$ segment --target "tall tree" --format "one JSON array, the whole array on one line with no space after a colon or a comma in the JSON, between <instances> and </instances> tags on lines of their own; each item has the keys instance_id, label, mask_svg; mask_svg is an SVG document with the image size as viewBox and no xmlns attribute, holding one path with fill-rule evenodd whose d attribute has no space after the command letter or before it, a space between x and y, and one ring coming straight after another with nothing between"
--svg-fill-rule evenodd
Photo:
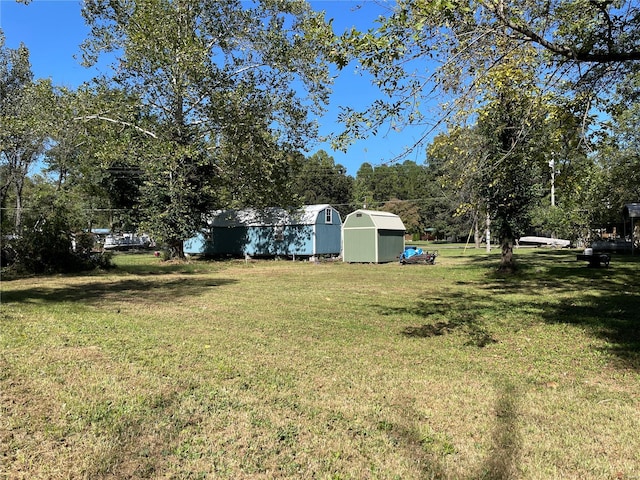
<instances>
[{"instance_id":1,"label":"tall tree","mask_svg":"<svg viewBox=\"0 0 640 480\"><path fill-rule=\"evenodd\" d=\"M167 244L173 256L182 256L182 241L196 232L205 210L230 204L272 204L288 196L291 152L304 148L306 138L314 133L315 125L308 117L308 111L319 112L327 99L328 70L316 41L329 35L322 16L313 12L304 1L296 0L245 2L238 0L207 1L203 0L87 0L82 11L91 29L91 35L84 45L85 61L90 64L103 52L114 52L118 61L114 76L108 80L120 88L137 95L149 114L135 126L154 140L145 156L146 180L142 188L144 206L150 231ZM96 111L94 119L115 122L122 120ZM305 89L307 96L299 95L301 88Z\"/></svg>"},{"instance_id":2,"label":"tall tree","mask_svg":"<svg viewBox=\"0 0 640 480\"><path fill-rule=\"evenodd\" d=\"M333 157L329 156L324 150L320 150L308 158L302 159L295 174L296 180L295 191L304 204L314 204L327 203L332 205L344 216L350 212L353 186L353 178L347 175L346 168L339 164L335 164Z\"/></svg>"},{"instance_id":3,"label":"tall tree","mask_svg":"<svg viewBox=\"0 0 640 480\"><path fill-rule=\"evenodd\" d=\"M477 129L484 142L484 162L479 163L480 173L479 192L485 203L500 242L502 252L501 269L506 271L514 269L513 248L516 239L525 232L530 223L532 210L543 195L543 169L549 144L544 135L544 121L548 114L549 98L542 93L538 84L539 66L532 49L510 50L508 42L500 41L495 48L503 52L503 61L487 72L486 76L481 79L483 105L478 110Z\"/></svg>"},{"instance_id":4,"label":"tall tree","mask_svg":"<svg viewBox=\"0 0 640 480\"><path fill-rule=\"evenodd\" d=\"M34 81L29 60L29 50L22 44L16 50L5 48L4 35L0 30L0 126L0 166L2 166L2 178L0 182L0 204L4 209L8 193L13 189L15 203L14 230L20 234L21 226L23 191L26 178L30 170L45 150L49 138L48 134L52 120L53 91L50 81Z\"/></svg>"},{"instance_id":5,"label":"tall tree","mask_svg":"<svg viewBox=\"0 0 640 480\"><path fill-rule=\"evenodd\" d=\"M110 227L117 230L136 231L140 221L140 189L144 176L142 159L149 150L149 136L142 131L130 127L144 117L136 97L119 90L84 85L72 92L62 87L56 91L56 116L58 120L51 131L52 144L45 156L48 172L54 179L59 196L67 195L73 198L76 205L84 211L83 229L95 226ZM95 111L118 117L119 122L95 121Z\"/></svg>"},{"instance_id":6,"label":"tall tree","mask_svg":"<svg viewBox=\"0 0 640 480\"><path fill-rule=\"evenodd\" d=\"M436 216L437 223L434 224L440 231L449 235L453 234L452 227L455 223L462 223L465 228L463 234L467 236L470 224L473 228L475 245L479 248L482 235L481 230L486 226L487 206L480 190L482 181L482 165L486 165L487 161L486 141L476 127L454 127L436 136L427 149L427 159L430 169L438 180L444 201L436 203L433 207L439 208L440 214Z\"/></svg>"},{"instance_id":7,"label":"tall tree","mask_svg":"<svg viewBox=\"0 0 640 480\"><path fill-rule=\"evenodd\" d=\"M615 88L616 83L627 74L637 71L640 58L640 6L634 1L553 0L541 3L535 0L518 0L514 2L499 0L446 1L398 0L389 15L381 17L377 27L364 32L353 29L334 42L332 52L338 65L345 66L355 57L373 76L373 81L389 99L379 99L362 113L346 107L345 118L346 131L336 139L338 146L376 131L385 123L392 122L396 127L426 122L425 136L417 140L416 146L428 138L431 128L440 122L425 117L424 104L427 99L441 103L445 111L444 119L457 119L475 99L478 91L475 84L490 70L504 61L504 50L493 48L500 43L512 50L535 51L537 59L546 65L546 82L549 88L559 88L583 94L576 99L587 113L599 93L604 100Z\"/></svg>"},{"instance_id":8,"label":"tall tree","mask_svg":"<svg viewBox=\"0 0 640 480\"><path fill-rule=\"evenodd\" d=\"M356 174L356 177L354 181L353 198L353 202L355 206L365 208L371 208L373 200L373 195L371 187L372 183L374 168L370 163L364 161L360 166Z\"/></svg>"},{"instance_id":9,"label":"tall tree","mask_svg":"<svg viewBox=\"0 0 640 480\"><path fill-rule=\"evenodd\" d=\"M401 200L393 198L390 201L386 202L381 206L381 210L392 213L399 216L403 222L408 234L414 235L418 235L421 233L422 225L419 208L414 202Z\"/></svg>"},{"instance_id":10,"label":"tall tree","mask_svg":"<svg viewBox=\"0 0 640 480\"><path fill-rule=\"evenodd\" d=\"M544 3L522 0L507 4L501 0L485 0L436 2L399 0L389 15L380 19L379 26L366 32L351 30L334 43L334 56L340 66L357 57L386 97L374 102L364 113L347 109L344 115L346 130L335 139L338 146L374 132L387 122L398 127L409 124L425 124L424 135L415 145L426 142L438 126L474 124L481 107L486 107L487 78L492 78L495 88L514 83L509 73L517 71L509 67L517 57L528 70L538 64L536 88L543 86L549 91L570 92L565 98L586 115L597 101L607 97L611 80L617 81L620 74L630 74L636 70L640 51L639 8L635 2L594 2L586 0L558 0ZM513 123L495 133L492 158L497 161L501 149L504 156L502 174L507 174L510 161L519 161L526 152L522 149L518 154L510 145L513 140L527 140L514 132L519 127ZM442 106L442 114L435 120L427 117L422 105L433 100ZM502 114L517 115L517 110L503 90ZM517 88L525 94L530 83ZM503 230L508 237L516 231ZM508 139L503 135L513 131L513 135ZM523 170L524 179L531 178Z\"/></svg>"},{"instance_id":11,"label":"tall tree","mask_svg":"<svg viewBox=\"0 0 640 480\"><path fill-rule=\"evenodd\" d=\"M640 109L638 101L640 93L640 75L630 75L618 84L618 90L615 97L612 97L608 127L603 133L598 142L598 151L595 157L597 161L596 170L598 174L597 181L592 183L585 206L599 226L614 225L619 221L621 207L627 203L639 202L640 198Z\"/></svg>"}]
</instances>

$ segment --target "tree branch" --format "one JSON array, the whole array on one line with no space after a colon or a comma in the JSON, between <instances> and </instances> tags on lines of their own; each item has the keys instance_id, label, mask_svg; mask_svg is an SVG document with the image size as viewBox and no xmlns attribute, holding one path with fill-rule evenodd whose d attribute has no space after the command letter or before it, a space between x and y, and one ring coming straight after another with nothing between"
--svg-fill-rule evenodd
<instances>
[{"instance_id":1,"label":"tree branch","mask_svg":"<svg viewBox=\"0 0 640 480\"><path fill-rule=\"evenodd\" d=\"M498 20L507 27L522 35L528 40L538 44L549 51L567 59L579 62L592 63L611 63L631 61L636 61L640 60L640 50L634 49L623 52L615 51L610 39L609 42L609 47L607 52L599 53L588 51L582 51L550 41L537 33L525 22L515 21L507 17L502 4L495 4L491 2L480 2L483 7L493 12Z\"/></svg>"},{"instance_id":2,"label":"tree branch","mask_svg":"<svg viewBox=\"0 0 640 480\"><path fill-rule=\"evenodd\" d=\"M81 120L85 121L92 120L101 120L109 122L116 124L127 126L135 129L155 139L158 138L156 134L148 130L142 128L129 122L127 122L120 120L114 119L97 114L93 115L89 115L80 117L75 117L74 120Z\"/></svg>"}]
</instances>

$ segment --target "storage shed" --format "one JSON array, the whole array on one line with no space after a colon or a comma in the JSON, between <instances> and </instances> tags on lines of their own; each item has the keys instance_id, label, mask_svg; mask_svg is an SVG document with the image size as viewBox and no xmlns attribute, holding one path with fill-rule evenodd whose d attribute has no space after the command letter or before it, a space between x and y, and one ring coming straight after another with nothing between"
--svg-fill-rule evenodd
<instances>
[{"instance_id":1,"label":"storage shed","mask_svg":"<svg viewBox=\"0 0 640 480\"><path fill-rule=\"evenodd\" d=\"M185 242L184 247L185 253L215 256L292 256L309 257L321 255L339 255L341 250L341 230L342 222L339 212L328 204L306 206L300 209L291 211L280 208L229 210L218 211L209 219L207 228L197 236Z\"/></svg>"},{"instance_id":2,"label":"storage shed","mask_svg":"<svg viewBox=\"0 0 640 480\"><path fill-rule=\"evenodd\" d=\"M405 227L401 219L396 215L388 212L365 210L358 210L349 214L345 219L342 231L343 245L343 261L351 263L382 263L395 261L404 249L404 239Z\"/></svg>"}]
</instances>

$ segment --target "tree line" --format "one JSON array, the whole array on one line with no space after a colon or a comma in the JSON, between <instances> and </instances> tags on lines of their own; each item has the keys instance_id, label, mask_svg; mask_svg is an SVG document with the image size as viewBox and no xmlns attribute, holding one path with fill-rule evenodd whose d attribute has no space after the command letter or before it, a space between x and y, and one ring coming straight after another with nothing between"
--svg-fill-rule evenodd
<instances>
[{"instance_id":1,"label":"tree line","mask_svg":"<svg viewBox=\"0 0 640 480\"><path fill-rule=\"evenodd\" d=\"M103 225L126 231L145 230L165 247L170 257L183 257L182 242L198 231L208 211L225 208L331 202L343 215L356 208L384 209L399 214L412 235L445 238L481 237L489 224L502 248L502 269L513 269L513 241L530 231L576 240L589 238L591 228L617 223L622 205L640 199L638 132L639 7L633 2L600 2L589 0L520 1L506 5L503 1L441 2L399 1L368 31L334 32L331 20L302 0L242 2L235 0L151 0L140 2L86 0L81 11L91 31L82 46L84 63L91 66L106 53L116 56L113 73L71 90L32 77L27 46L8 49L0 31L0 200L3 243L10 237L21 243L21 259L64 258L46 253L52 244L64 249L72 234ZM343 130L332 137L335 148L346 148L353 140L376 134L382 126L424 125L424 137L415 143L427 151L423 163L407 162L402 154L383 165L363 164L353 178L323 150L307 157L305 146L318 136L314 116L321 114L329 99L333 69L355 64L368 71L382 96L363 112L343 105ZM431 118L421 106L437 98L439 113ZM36 166L43 174L28 175Z\"/></svg>"}]
</instances>

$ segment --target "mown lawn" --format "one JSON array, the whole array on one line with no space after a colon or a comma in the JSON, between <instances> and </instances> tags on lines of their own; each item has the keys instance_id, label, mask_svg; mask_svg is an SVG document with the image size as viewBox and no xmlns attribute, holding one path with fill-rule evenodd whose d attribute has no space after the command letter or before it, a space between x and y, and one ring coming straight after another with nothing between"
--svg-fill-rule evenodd
<instances>
[{"instance_id":1,"label":"mown lawn","mask_svg":"<svg viewBox=\"0 0 640 480\"><path fill-rule=\"evenodd\" d=\"M321 479L640 479L640 259L615 256L609 269L592 269L575 260L575 251L519 250L520 273L506 277L495 275L498 256L472 250L443 249L436 265L358 265L278 261L192 261L188 264L166 264L150 255L117 255L117 270L82 276L54 276L2 281L0 325L0 479L205 478L228 479L316 478Z\"/></svg>"}]
</instances>

